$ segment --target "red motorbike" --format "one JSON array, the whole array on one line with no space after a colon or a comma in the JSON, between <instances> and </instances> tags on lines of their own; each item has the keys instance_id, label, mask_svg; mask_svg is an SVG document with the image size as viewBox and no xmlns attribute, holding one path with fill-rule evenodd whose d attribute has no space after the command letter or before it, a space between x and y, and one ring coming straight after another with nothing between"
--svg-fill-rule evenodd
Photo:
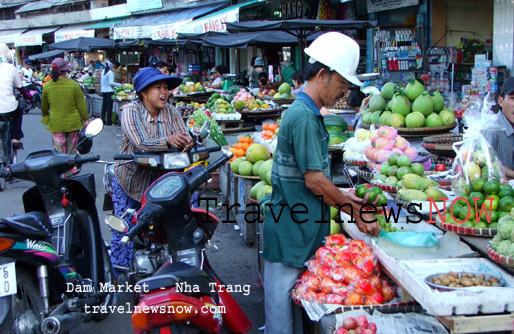
<instances>
[{"instance_id":1,"label":"red motorbike","mask_svg":"<svg viewBox=\"0 0 514 334\"><path fill-rule=\"evenodd\" d=\"M246 333L252 328L252 324L230 293L226 291L226 285L219 279L209 263L205 253L206 248L212 247L210 240L218 225L218 218L202 209L192 209L190 203L191 194L211 178L210 173L226 163L232 156L232 152L224 152L222 156L213 163L206 167L199 165L184 172L173 171L162 176L152 183L143 196L142 207L133 220L135 224L130 231L123 219L112 215L106 216L106 223L113 229L126 233L121 242L127 243L134 238L143 238L150 239L152 244L166 245L161 255L167 258L163 265L149 277L137 282L134 291L140 291L136 299L137 305L132 316L132 326L135 333ZM215 148L198 148L191 152L177 152L161 154L142 153L125 156L114 156L118 160L147 161L151 166L163 165L169 169L182 170L197 158L197 153L219 151L220 147Z\"/></svg>"}]
</instances>

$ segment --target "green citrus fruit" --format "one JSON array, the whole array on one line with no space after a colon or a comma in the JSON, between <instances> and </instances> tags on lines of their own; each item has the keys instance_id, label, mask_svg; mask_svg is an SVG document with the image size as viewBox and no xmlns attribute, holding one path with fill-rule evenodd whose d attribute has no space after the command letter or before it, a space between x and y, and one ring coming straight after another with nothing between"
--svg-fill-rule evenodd
<instances>
[{"instance_id":1,"label":"green citrus fruit","mask_svg":"<svg viewBox=\"0 0 514 334\"><path fill-rule=\"evenodd\" d=\"M496 194L499 192L500 188L500 183L496 181L488 181L484 183L483 189L486 194Z\"/></svg>"},{"instance_id":2,"label":"green citrus fruit","mask_svg":"<svg viewBox=\"0 0 514 334\"><path fill-rule=\"evenodd\" d=\"M482 178L478 178L474 181L473 182L471 188L473 192L482 192L484 185L486 181Z\"/></svg>"},{"instance_id":3,"label":"green citrus fruit","mask_svg":"<svg viewBox=\"0 0 514 334\"><path fill-rule=\"evenodd\" d=\"M355 191L356 196L360 198L364 198L365 194L368 189L367 186L363 185L358 185Z\"/></svg>"}]
</instances>

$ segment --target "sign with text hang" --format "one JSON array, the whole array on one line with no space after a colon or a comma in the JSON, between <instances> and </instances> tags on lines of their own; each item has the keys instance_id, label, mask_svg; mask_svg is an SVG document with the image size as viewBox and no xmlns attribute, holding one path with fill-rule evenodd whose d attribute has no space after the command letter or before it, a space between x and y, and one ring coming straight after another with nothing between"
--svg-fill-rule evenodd
<instances>
[{"instance_id":1,"label":"sign with text hang","mask_svg":"<svg viewBox=\"0 0 514 334\"><path fill-rule=\"evenodd\" d=\"M22 34L17 37L14 42L15 47L26 46L34 46L41 45L43 44L42 35L43 34Z\"/></svg>"},{"instance_id":2,"label":"sign with text hang","mask_svg":"<svg viewBox=\"0 0 514 334\"><path fill-rule=\"evenodd\" d=\"M395 9L398 8L416 5L418 6L419 0L367 0L367 7L368 13Z\"/></svg>"},{"instance_id":3,"label":"sign with text hang","mask_svg":"<svg viewBox=\"0 0 514 334\"><path fill-rule=\"evenodd\" d=\"M159 9L163 7L162 2L162 0L127 0L127 5L129 12L136 12L146 10L155 9Z\"/></svg>"},{"instance_id":4,"label":"sign with text hang","mask_svg":"<svg viewBox=\"0 0 514 334\"><path fill-rule=\"evenodd\" d=\"M226 32L226 22L239 22L239 7L225 12L196 20L190 22L182 28L179 32L184 33L195 33L199 34L204 33L211 31L218 32Z\"/></svg>"},{"instance_id":5,"label":"sign with text hang","mask_svg":"<svg viewBox=\"0 0 514 334\"><path fill-rule=\"evenodd\" d=\"M154 26L151 26L151 36L152 40L169 39L175 39L182 27L186 25L191 20L185 20L183 21L175 22L171 23L158 25Z\"/></svg>"},{"instance_id":6,"label":"sign with text hang","mask_svg":"<svg viewBox=\"0 0 514 334\"><path fill-rule=\"evenodd\" d=\"M83 29L71 30L62 29L57 31L54 34L54 39L56 43L59 42L78 38L83 37L95 37L95 30L81 30Z\"/></svg>"}]
</instances>

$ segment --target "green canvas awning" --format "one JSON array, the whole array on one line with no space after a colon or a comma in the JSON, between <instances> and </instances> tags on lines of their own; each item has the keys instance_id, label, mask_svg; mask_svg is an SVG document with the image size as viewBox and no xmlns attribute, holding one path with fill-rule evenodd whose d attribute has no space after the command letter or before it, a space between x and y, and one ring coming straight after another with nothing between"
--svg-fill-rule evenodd
<instances>
[{"instance_id":1,"label":"green canvas awning","mask_svg":"<svg viewBox=\"0 0 514 334\"><path fill-rule=\"evenodd\" d=\"M123 19L108 20L100 22L87 26L83 28L84 30L101 29L111 28L113 26L126 20L126 18L121 18Z\"/></svg>"}]
</instances>

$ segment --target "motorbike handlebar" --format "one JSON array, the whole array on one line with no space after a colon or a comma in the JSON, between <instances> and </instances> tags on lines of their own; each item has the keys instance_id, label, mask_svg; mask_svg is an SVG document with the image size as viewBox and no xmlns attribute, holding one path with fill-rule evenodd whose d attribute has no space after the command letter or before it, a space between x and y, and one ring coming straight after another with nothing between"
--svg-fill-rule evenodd
<instances>
[{"instance_id":1,"label":"motorbike handlebar","mask_svg":"<svg viewBox=\"0 0 514 334\"><path fill-rule=\"evenodd\" d=\"M98 155L79 156L77 155L75 158L75 163L78 164L82 164L88 162L92 162L100 160L100 156Z\"/></svg>"},{"instance_id":2,"label":"motorbike handlebar","mask_svg":"<svg viewBox=\"0 0 514 334\"><path fill-rule=\"evenodd\" d=\"M134 159L133 155L114 155L114 160L132 160Z\"/></svg>"},{"instance_id":3,"label":"motorbike handlebar","mask_svg":"<svg viewBox=\"0 0 514 334\"><path fill-rule=\"evenodd\" d=\"M207 169L209 173L211 173L220 167L233 157L233 156L232 152L225 152L223 155L211 164L210 164L205 168Z\"/></svg>"},{"instance_id":4,"label":"motorbike handlebar","mask_svg":"<svg viewBox=\"0 0 514 334\"><path fill-rule=\"evenodd\" d=\"M121 242L122 244L126 244L128 243L145 228L146 228L148 224L150 224L151 220L151 216L143 214L144 215L138 216L136 224L133 228L122 237Z\"/></svg>"}]
</instances>

